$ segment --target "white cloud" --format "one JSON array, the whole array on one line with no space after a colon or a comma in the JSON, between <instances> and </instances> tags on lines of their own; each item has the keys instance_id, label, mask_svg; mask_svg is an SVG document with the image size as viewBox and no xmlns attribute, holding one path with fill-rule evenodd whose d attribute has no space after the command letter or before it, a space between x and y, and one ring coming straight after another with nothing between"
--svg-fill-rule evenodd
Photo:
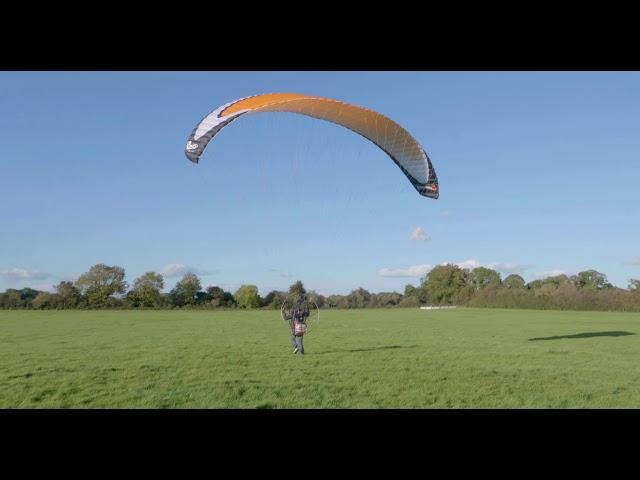
<instances>
[{"instance_id":1,"label":"white cloud","mask_svg":"<svg viewBox=\"0 0 640 480\"><path fill-rule=\"evenodd\" d=\"M51 293L55 293L56 291L56 285L54 285L50 283L44 283L40 284L36 284L31 287L32 288L39 291L43 291Z\"/></svg>"},{"instance_id":2,"label":"white cloud","mask_svg":"<svg viewBox=\"0 0 640 480\"><path fill-rule=\"evenodd\" d=\"M640 266L640 257L636 257L626 262L627 265L634 266Z\"/></svg>"},{"instance_id":3,"label":"white cloud","mask_svg":"<svg viewBox=\"0 0 640 480\"><path fill-rule=\"evenodd\" d=\"M51 277L51 275L42 271L30 270L19 268L14 268L7 270L0 270L0 277L13 281L22 280L43 280Z\"/></svg>"},{"instance_id":4,"label":"white cloud","mask_svg":"<svg viewBox=\"0 0 640 480\"><path fill-rule=\"evenodd\" d=\"M216 273L198 269L194 267L190 267L182 264L176 263L170 263L161 268L159 272L166 278L178 277L183 275L187 273L192 273L198 275L208 275Z\"/></svg>"},{"instance_id":5,"label":"white cloud","mask_svg":"<svg viewBox=\"0 0 640 480\"><path fill-rule=\"evenodd\" d=\"M417 227L412 233L410 237L411 242L412 241L418 241L427 242L431 240L431 238L427 233L425 230L420 227Z\"/></svg>"},{"instance_id":6,"label":"white cloud","mask_svg":"<svg viewBox=\"0 0 640 480\"><path fill-rule=\"evenodd\" d=\"M448 210L444 210L440 212L440 216L445 217L451 216L450 215L450 211Z\"/></svg>"},{"instance_id":7,"label":"white cloud","mask_svg":"<svg viewBox=\"0 0 640 480\"><path fill-rule=\"evenodd\" d=\"M469 269L471 270L478 267L482 266L479 261L472 259L470 259L465 261L456 263L457 262L446 262L441 264L441 265L445 265L449 263L452 263L463 269Z\"/></svg>"},{"instance_id":8,"label":"white cloud","mask_svg":"<svg viewBox=\"0 0 640 480\"><path fill-rule=\"evenodd\" d=\"M461 268L471 270L475 268L482 267L493 269L503 274L520 273L532 267L523 264L501 263L488 263L484 264L474 259L470 259L462 262L444 262L439 265L453 264ZM434 268L429 264L423 264L397 269L384 268L378 271L380 276L389 277L422 277Z\"/></svg>"},{"instance_id":9,"label":"white cloud","mask_svg":"<svg viewBox=\"0 0 640 480\"><path fill-rule=\"evenodd\" d=\"M404 269L395 269L383 268L378 271L379 275L385 277L421 277L434 268L431 264L414 265Z\"/></svg>"},{"instance_id":10,"label":"white cloud","mask_svg":"<svg viewBox=\"0 0 640 480\"><path fill-rule=\"evenodd\" d=\"M453 263L461 268L470 270L481 267L491 269L503 274L521 273L532 267L530 265L513 263L482 263L474 259L470 259L463 262Z\"/></svg>"},{"instance_id":11,"label":"white cloud","mask_svg":"<svg viewBox=\"0 0 640 480\"><path fill-rule=\"evenodd\" d=\"M487 267L506 275L513 274L520 274L529 269L532 268L531 265L523 264L501 263L496 264L488 264Z\"/></svg>"},{"instance_id":12,"label":"white cloud","mask_svg":"<svg viewBox=\"0 0 640 480\"><path fill-rule=\"evenodd\" d=\"M537 279L544 279L550 277L554 277L560 275L565 275L569 276L573 275L573 273L558 269L553 269L551 270L538 272L534 274L534 278Z\"/></svg>"}]
</instances>

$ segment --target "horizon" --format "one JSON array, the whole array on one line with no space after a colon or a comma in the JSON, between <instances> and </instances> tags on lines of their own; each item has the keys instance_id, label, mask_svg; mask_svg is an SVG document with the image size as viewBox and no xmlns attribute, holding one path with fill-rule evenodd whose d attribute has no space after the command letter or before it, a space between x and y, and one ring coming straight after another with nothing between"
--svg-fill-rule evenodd
<instances>
[{"instance_id":1,"label":"horizon","mask_svg":"<svg viewBox=\"0 0 640 480\"><path fill-rule=\"evenodd\" d=\"M403 292L406 284L417 285L430 268L445 263L493 268L504 277L513 272L527 280L594 269L606 274L613 285L626 289L629 279L640 277L639 225L636 208L640 147L637 131L640 108L640 72L31 72L4 72L0 77L0 156L4 178L0 198L3 227L0 236L0 292L10 288L50 289L61 280L72 280L97 263L123 266L129 282L148 270L165 274L167 292L187 270L199 275L203 286L217 285L233 293L241 284L256 284L262 296L272 290L285 290L297 279L303 279L306 288L322 294L346 294L359 287L374 292ZM384 152L357 135L333 124L293 115L263 114L240 119L213 140L199 165L191 165L183 153L184 143L197 122L218 106L248 95L278 91L321 95L370 108L392 118L414 135L430 156L440 180L441 198L434 201L419 196Z\"/></svg>"},{"instance_id":2,"label":"horizon","mask_svg":"<svg viewBox=\"0 0 640 480\"><path fill-rule=\"evenodd\" d=\"M527 285L532 282L539 280L544 280L564 275L570 279L577 276L580 272L571 273L561 272L552 272L548 275L535 277L528 280L521 275L516 273L508 273L504 274L488 266L481 265L477 265L472 262L462 262L457 264L441 263L432 267L454 265L464 270L469 274L474 268L481 267L488 268L496 272L500 276L500 280L503 281L510 275L517 275L524 279ZM235 294L240 286L256 285L249 281L239 284L233 288L227 288L222 285L214 283L208 284L202 282L200 276L191 269L175 268L178 267L185 267L178 265L167 265L164 270L179 270L179 274L156 272L152 272L162 275L164 282L168 278L176 278L175 282L172 282L173 287L179 281L188 273L196 275L201 282L201 291L205 291L211 287L219 287L228 292ZM267 291L261 290L258 286L258 296L263 297L274 291L281 293L286 293L292 285L300 281L308 292L314 292L326 297L333 295L346 296L354 291L365 287L356 286L346 292L330 292L318 291L307 286L303 279L292 279L289 285L281 289L274 289ZM126 268L118 265L109 265L109 267L120 267L124 269L125 273L125 280L128 290L132 289L135 278L128 279L126 272ZM47 288L40 290L27 285L16 290L29 288L50 293L55 293L55 285L47 286ZM400 291L396 290L386 291L372 291L366 290L373 294L388 293L393 293L404 294L404 287ZM417 287L421 286L423 275L417 283L409 282L404 286L411 284ZM69 281L75 284L78 278L70 278L60 279L60 282L65 281ZM169 294L171 289L166 286L159 291L163 294ZM18 276L25 273L15 269L12 273ZM614 287L629 290L629 286L621 287L614 285ZM607 276L606 272L597 272ZM431 269L424 274L427 276Z\"/></svg>"}]
</instances>

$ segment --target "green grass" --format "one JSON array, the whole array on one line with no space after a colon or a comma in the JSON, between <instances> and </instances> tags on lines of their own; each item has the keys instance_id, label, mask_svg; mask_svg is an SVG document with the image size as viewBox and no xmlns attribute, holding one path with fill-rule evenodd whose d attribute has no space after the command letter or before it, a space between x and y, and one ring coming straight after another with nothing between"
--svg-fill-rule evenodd
<instances>
[{"instance_id":1,"label":"green grass","mask_svg":"<svg viewBox=\"0 0 640 480\"><path fill-rule=\"evenodd\" d=\"M473 408L561 408L640 407L640 314L625 313L563 312L510 310L461 309L444 311L422 311L415 309L323 311L320 325L305 338L306 356L293 356L287 329L276 311L191 312L187 311L62 311L58 312L0 311L0 408Z\"/></svg>"}]
</instances>

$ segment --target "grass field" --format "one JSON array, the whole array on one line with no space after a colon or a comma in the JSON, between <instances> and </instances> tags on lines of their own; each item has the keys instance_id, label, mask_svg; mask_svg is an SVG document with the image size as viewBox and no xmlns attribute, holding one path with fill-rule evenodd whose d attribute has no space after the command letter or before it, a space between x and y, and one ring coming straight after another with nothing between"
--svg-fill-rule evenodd
<instances>
[{"instance_id":1,"label":"grass field","mask_svg":"<svg viewBox=\"0 0 640 480\"><path fill-rule=\"evenodd\" d=\"M292 355L287 329L276 311L191 312L187 311L0 311L0 407L5 408L472 408L535 408L640 407L640 314L623 313L565 312L469 309L423 311L416 309L378 310L323 311L320 325L305 338L306 356Z\"/></svg>"}]
</instances>

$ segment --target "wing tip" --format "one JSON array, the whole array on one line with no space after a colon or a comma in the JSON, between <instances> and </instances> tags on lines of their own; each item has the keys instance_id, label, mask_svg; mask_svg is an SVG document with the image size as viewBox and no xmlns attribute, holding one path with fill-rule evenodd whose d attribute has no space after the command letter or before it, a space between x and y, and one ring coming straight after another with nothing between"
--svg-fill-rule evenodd
<instances>
[{"instance_id":1,"label":"wing tip","mask_svg":"<svg viewBox=\"0 0 640 480\"><path fill-rule=\"evenodd\" d=\"M198 164L199 162L199 157L197 156L192 155L190 152L185 152L185 155L187 159L191 162L195 164Z\"/></svg>"},{"instance_id":2,"label":"wing tip","mask_svg":"<svg viewBox=\"0 0 640 480\"><path fill-rule=\"evenodd\" d=\"M415 185L418 192L422 196L436 200L439 198L439 185L436 183L427 183L429 184Z\"/></svg>"}]
</instances>

